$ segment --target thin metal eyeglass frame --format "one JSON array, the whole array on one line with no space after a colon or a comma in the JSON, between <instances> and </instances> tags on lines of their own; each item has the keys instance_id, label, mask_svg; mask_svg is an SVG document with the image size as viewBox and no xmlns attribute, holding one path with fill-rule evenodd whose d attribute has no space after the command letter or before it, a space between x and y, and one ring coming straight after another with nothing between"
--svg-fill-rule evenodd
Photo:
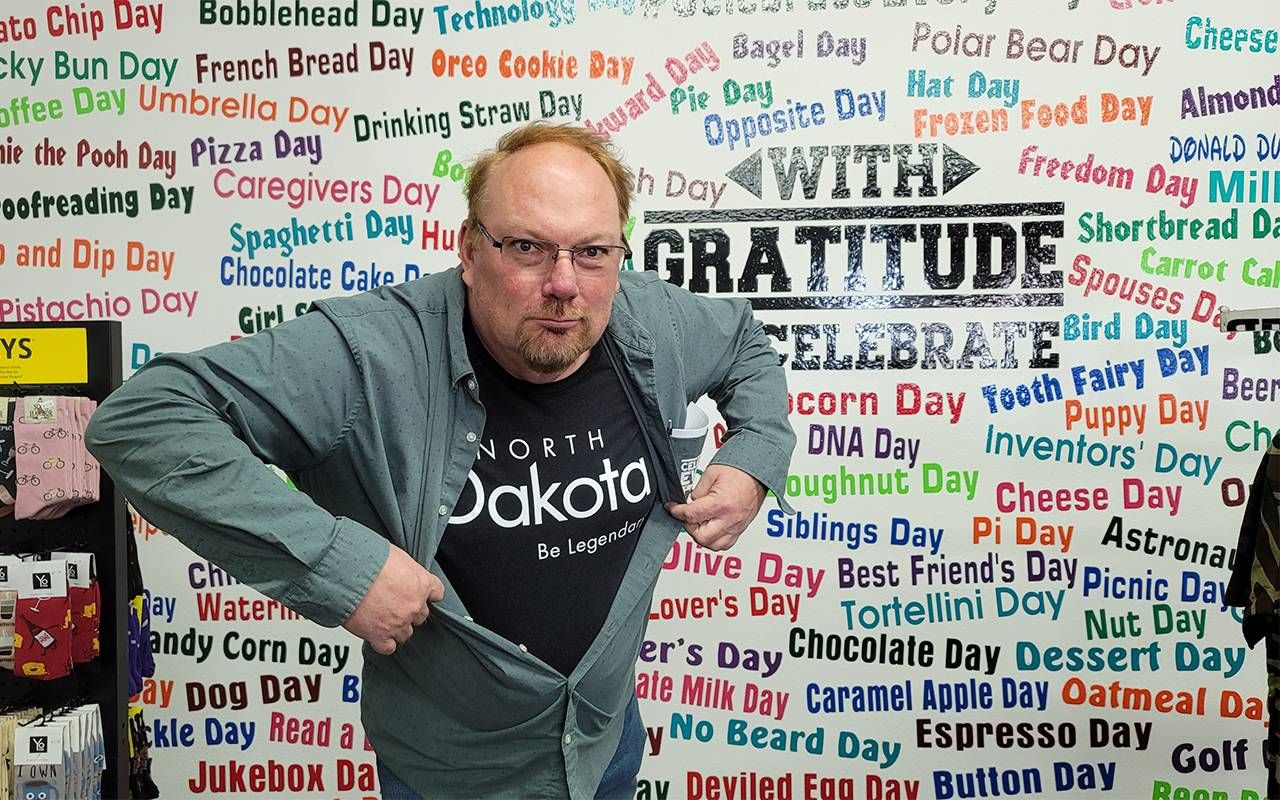
<instances>
[{"instance_id":1,"label":"thin metal eyeglass frame","mask_svg":"<svg viewBox=\"0 0 1280 800\"><path fill-rule=\"evenodd\" d=\"M622 256L619 260L619 265L625 260L633 257L633 253L623 236L624 245L612 245L594 244L584 245L577 248L561 248L558 243L545 240L540 240L529 237L509 236L499 240L492 236L477 218L476 226L495 248L501 250L507 240L515 239L554 246L556 250L555 254L548 263L543 265L543 269L549 264L554 264L558 258L560 252L569 252L572 265L576 268L576 257L580 249L593 248L616 248L621 247L624 251Z\"/></svg>"}]
</instances>

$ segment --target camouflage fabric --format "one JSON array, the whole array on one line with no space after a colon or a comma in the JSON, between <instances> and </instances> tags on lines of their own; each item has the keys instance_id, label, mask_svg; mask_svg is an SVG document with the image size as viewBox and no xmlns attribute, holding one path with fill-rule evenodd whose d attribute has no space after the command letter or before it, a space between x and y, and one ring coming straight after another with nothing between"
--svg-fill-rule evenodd
<instances>
[{"instance_id":1,"label":"camouflage fabric","mask_svg":"<svg viewBox=\"0 0 1280 800\"><path fill-rule=\"evenodd\" d=\"M1280 753L1280 732L1276 729L1280 721L1280 635L1273 632L1266 637L1267 663L1267 708L1269 720L1268 734L1264 750L1264 760L1268 774L1266 796L1269 800L1280 800L1280 775L1276 772Z\"/></svg>"},{"instance_id":2,"label":"camouflage fabric","mask_svg":"<svg viewBox=\"0 0 1280 800\"><path fill-rule=\"evenodd\" d=\"M1280 800L1280 776L1277 771L1280 764L1280 621L1275 614L1280 600L1280 432L1273 439L1259 466L1251 487L1240 530L1236 559L1225 596L1228 605L1244 608L1242 627L1244 638L1251 648L1265 638L1267 658L1267 706L1269 717L1268 737L1264 751L1264 760L1268 771L1267 800Z\"/></svg>"}]
</instances>

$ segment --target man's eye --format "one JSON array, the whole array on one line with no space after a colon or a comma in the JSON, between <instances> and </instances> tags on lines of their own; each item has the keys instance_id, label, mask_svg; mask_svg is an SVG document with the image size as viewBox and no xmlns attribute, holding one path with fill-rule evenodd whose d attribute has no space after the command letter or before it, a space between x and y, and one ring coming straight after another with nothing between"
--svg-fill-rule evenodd
<instances>
[{"instance_id":1,"label":"man's eye","mask_svg":"<svg viewBox=\"0 0 1280 800\"><path fill-rule=\"evenodd\" d=\"M527 253L532 252L538 249L536 244L529 240L517 239L513 241L513 245L517 250L518 252Z\"/></svg>"}]
</instances>

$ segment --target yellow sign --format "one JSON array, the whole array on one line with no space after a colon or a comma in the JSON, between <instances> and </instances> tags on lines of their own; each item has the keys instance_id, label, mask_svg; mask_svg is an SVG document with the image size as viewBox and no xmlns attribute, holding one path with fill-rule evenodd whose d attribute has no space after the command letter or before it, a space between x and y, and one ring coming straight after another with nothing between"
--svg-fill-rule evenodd
<instances>
[{"instance_id":1,"label":"yellow sign","mask_svg":"<svg viewBox=\"0 0 1280 800\"><path fill-rule=\"evenodd\" d=\"M0 328L0 394L4 394L4 386L11 384L83 384L88 382L87 330L83 328Z\"/></svg>"}]
</instances>

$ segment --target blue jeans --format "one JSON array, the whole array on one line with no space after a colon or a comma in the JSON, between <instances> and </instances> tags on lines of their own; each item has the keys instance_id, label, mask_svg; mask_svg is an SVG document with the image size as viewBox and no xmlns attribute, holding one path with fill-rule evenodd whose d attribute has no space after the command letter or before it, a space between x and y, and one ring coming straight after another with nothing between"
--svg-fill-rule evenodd
<instances>
[{"instance_id":1,"label":"blue jeans","mask_svg":"<svg viewBox=\"0 0 1280 800\"><path fill-rule=\"evenodd\" d=\"M647 741L647 735L640 716L637 700L634 695L625 712L623 732L614 756L606 769L596 793L596 800L634 800L637 784L637 778ZM422 800L421 796L392 773L382 761L377 760L377 772L383 800Z\"/></svg>"}]
</instances>

